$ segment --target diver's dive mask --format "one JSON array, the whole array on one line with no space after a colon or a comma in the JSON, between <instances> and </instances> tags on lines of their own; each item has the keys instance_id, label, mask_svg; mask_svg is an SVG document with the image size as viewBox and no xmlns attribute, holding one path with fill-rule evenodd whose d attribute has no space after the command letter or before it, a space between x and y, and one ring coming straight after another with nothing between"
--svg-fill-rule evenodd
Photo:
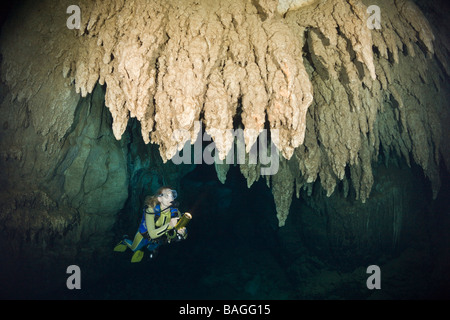
<instances>
[{"instance_id":1,"label":"diver's dive mask","mask_svg":"<svg viewBox=\"0 0 450 320\"><path fill-rule=\"evenodd\" d=\"M177 191L175 190L168 190L170 191L165 191L165 192L159 195L159 196L163 197L168 200L171 199L172 201L176 199L177 197Z\"/></svg>"}]
</instances>

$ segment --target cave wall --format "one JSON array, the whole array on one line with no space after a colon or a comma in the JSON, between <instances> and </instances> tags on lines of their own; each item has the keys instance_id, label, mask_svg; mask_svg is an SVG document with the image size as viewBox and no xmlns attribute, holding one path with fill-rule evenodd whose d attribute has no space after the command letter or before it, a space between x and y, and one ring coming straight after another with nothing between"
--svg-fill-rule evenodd
<instances>
[{"instance_id":1,"label":"cave wall","mask_svg":"<svg viewBox=\"0 0 450 320\"><path fill-rule=\"evenodd\" d=\"M60 141L51 135L38 135L25 107L9 102L10 97L5 96L1 108L12 117L4 121L9 124L3 127L1 146L3 151L1 164L2 172L1 221L3 242L7 247L13 246L16 252L32 253L34 249L51 250L70 256L77 254L78 243L97 241L97 246L109 244L110 238L108 234L116 220L116 216L128 197L128 177L126 157L126 144L122 141L117 141L111 133L111 117L104 105L104 89L98 86L91 95L78 101L75 105L72 125L68 128L65 136ZM15 107L24 121L17 121L16 114L4 110L11 107ZM63 251L60 245L68 246ZM64 238L63 242L57 241Z\"/></svg>"}]
</instances>

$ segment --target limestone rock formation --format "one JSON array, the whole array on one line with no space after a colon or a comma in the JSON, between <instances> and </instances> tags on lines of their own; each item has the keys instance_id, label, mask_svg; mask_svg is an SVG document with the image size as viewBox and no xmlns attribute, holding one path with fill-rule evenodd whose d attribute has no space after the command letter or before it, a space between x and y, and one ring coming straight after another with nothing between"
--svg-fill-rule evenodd
<instances>
[{"instance_id":1,"label":"limestone rock formation","mask_svg":"<svg viewBox=\"0 0 450 320\"><path fill-rule=\"evenodd\" d=\"M124 148L110 132L111 123L104 105L104 91L98 86L88 98L83 98L74 106L73 122L61 139L55 133L35 134L39 130L32 121L29 109L16 101L10 103L8 94L1 104L1 110L9 115L3 120L9 125L3 127L1 142L2 156L0 229L2 234L2 242L11 247L4 253L24 251L33 253L38 246L44 250L51 248L66 256L72 256L74 247L69 250L58 246L59 241L64 238L63 246L80 242L79 249L95 242L99 247L108 245L111 229L116 220L116 216L128 196L128 178ZM48 125L48 121L42 121L39 126ZM52 130L59 130L60 126L51 126ZM9 113L11 107L17 108L15 112ZM47 117L51 122L53 118L53 114ZM42 96L45 92L36 93Z\"/></svg>"},{"instance_id":2,"label":"limestone rock formation","mask_svg":"<svg viewBox=\"0 0 450 320\"><path fill-rule=\"evenodd\" d=\"M1 107L18 113L12 117L42 136L36 146L47 152L44 157L50 158L62 145L76 122L76 107L79 100L94 92L97 84L106 85L105 104L112 116L112 129L116 140L122 139L130 118L139 120L143 142L158 144L163 162L169 160L190 140L195 141L199 128L193 124L200 119L216 144L219 158L224 159L235 143L231 130L238 126L244 128L245 148L248 153L264 129L270 129L273 142L282 156L278 174L266 177L274 195L280 227L285 223L293 194L302 188L310 189L317 180L330 197L340 182L355 189L356 198L363 202L369 197L374 179L370 165L381 156L385 158L397 156L419 164L432 183L435 196L439 190L439 165L441 157L448 162L448 143L443 135L447 130L441 121L448 119L446 81L449 74L447 42L436 34L417 6L412 1L362 0L272 1L140 0L80 1L81 21L79 30L66 28L68 1L27 2L14 12L15 17L4 24L1 41L1 75L9 94ZM80 153L73 162L64 162L63 192L70 206L80 209L80 197L99 197L90 187L80 193L82 182L77 180L89 157L99 161L91 147L91 153ZM16 138L2 139L3 161L30 161ZM108 172L89 172L88 177L95 177L95 181L83 181L96 190L107 184L112 168L107 164ZM369 4L379 6L381 14L381 29L370 29L367 25ZM250 185L260 177L258 164L243 164L241 168ZM118 153L109 154L110 160L123 169L124 165ZM220 180L225 181L227 168L217 165ZM99 209L83 204L82 212L93 212ZM78 142L88 144L96 137L86 134L87 140ZM111 212L120 207L120 201L111 206ZM3 128L7 127L13 120L4 120ZM124 183L126 174L118 179Z\"/></svg>"}]
</instances>

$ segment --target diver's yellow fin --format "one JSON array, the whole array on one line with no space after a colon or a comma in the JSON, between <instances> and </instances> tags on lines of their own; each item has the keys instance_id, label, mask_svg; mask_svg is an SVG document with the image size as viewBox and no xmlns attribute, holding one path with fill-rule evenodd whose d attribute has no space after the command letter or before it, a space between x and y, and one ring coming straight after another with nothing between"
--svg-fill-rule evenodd
<instances>
[{"instance_id":1,"label":"diver's yellow fin","mask_svg":"<svg viewBox=\"0 0 450 320\"><path fill-rule=\"evenodd\" d=\"M120 242L114 249L115 252L122 252L126 251L127 247L127 245L122 242Z\"/></svg>"},{"instance_id":2,"label":"diver's yellow fin","mask_svg":"<svg viewBox=\"0 0 450 320\"><path fill-rule=\"evenodd\" d=\"M144 252L140 250L139 250L135 252L132 257L131 262L133 263L140 262L142 259L144 255Z\"/></svg>"}]
</instances>

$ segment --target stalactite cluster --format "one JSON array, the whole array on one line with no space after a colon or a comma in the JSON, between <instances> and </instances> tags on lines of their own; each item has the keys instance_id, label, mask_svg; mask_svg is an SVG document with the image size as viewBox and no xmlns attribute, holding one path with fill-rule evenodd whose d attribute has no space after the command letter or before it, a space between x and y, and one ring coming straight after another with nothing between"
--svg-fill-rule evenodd
<instances>
[{"instance_id":1,"label":"stalactite cluster","mask_svg":"<svg viewBox=\"0 0 450 320\"><path fill-rule=\"evenodd\" d=\"M220 159L224 159L235 143L231 133L237 113L243 129L247 153L265 127L279 138L272 140L282 155L278 174L265 177L273 192L280 226L284 225L294 192L298 195L301 188L310 188L317 179L330 196L340 182L348 192L350 186L362 202L369 198L374 179L370 163L378 160L381 150L385 158L396 155L419 164L432 183L435 196L439 189L439 160L443 142L440 119L446 105L442 84L449 71L447 48L435 36L427 20L413 2L404 0L374 0L369 2L358 0L285 1L265 0L246 1L160 0L80 1L82 19L79 31L65 28L67 2L29 4L24 10L41 9L43 17L6 26L2 41L2 78L11 92L11 98L26 103L36 132L62 140L73 124L75 106L79 98L92 92L97 83L106 84L105 103L113 117L112 129L117 140L121 138L131 117L139 120L144 143L158 143L162 160L169 161L189 140L194 141L199 131L193 124L200 119L215 143ZM367 28L367 5L377 5L381 10L381 30ZM260 164L241 164L241 170L250 185L260 177ZM228 165L216 165L220 181L225 181Z\"/></svg>"},{"instance_id":2,"label":"stalactite cluster","mask_svg":"<svg viewBox=\"0 0 450 320\"><path fill-rule=\"evenodd\" d=\"M364 202L369 197L374 180L371 163L378 160L381 149L385 160L394 155L405 159L409 164L411 159L420 165L431 182L434 196L438 193L440 185L439 176L440 147L442 134L439 116L446 113L446 95L439 96L443 79L449 75L440 69L440 60L432 59L435 38L429 24L420 11L411 1L395 1L395 11L390 1L371 1L382 9L381 29L370 31L366 26L366 8L360 1L326 1L314 6L308 7L288 14L286 18L289 25L299 29L298 33L305 33L305 46L308 50L308 69L315 89L314 101L308 113L305 143L295 150L294 164L285 184L295 182L297 190L318 179L329 197L339 183L343 184L344 193L348 193L349 181L355 191L357 198ZM289 202L278 208L278 214L284 216L281 225L289 211ZM281 197L286 191L278 192L273 188L275 198Z\"/></svg>"}]
</instances>

